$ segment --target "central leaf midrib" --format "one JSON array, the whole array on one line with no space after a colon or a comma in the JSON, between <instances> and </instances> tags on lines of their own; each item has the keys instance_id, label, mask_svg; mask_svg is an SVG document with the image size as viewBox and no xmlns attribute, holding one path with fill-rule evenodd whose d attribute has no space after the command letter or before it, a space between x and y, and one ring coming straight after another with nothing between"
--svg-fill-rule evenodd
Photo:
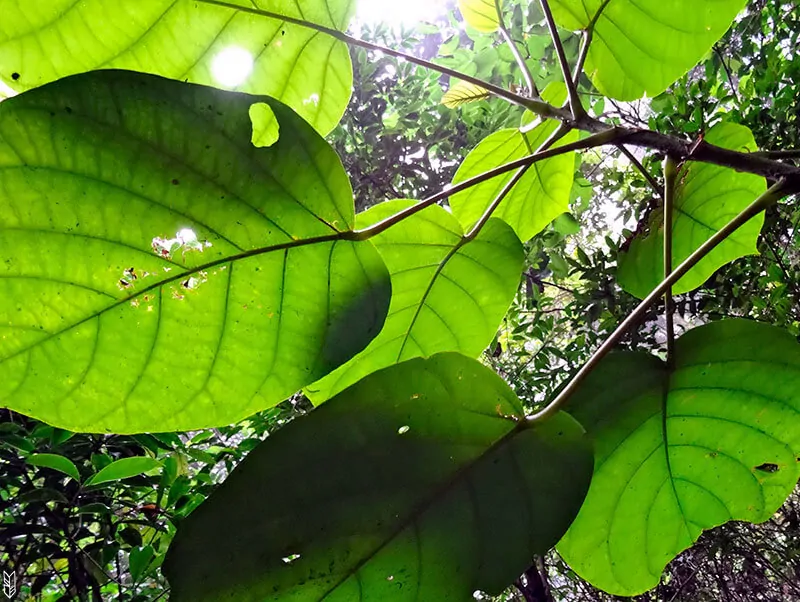
<instances>
[{"instance_id":1,"label":"central leaf midrib","mask_svg":"<svg viewBox=\"0 0 800 602\"><path fill-rule=\"evenodd\" d=\"M397 537L407 528L411 525L416 525L418 521L439 499L443 497L463 479L467 477L469 472L484 458L490 454L499 450L508 443L518 434L529 427L525 420L520 420L513 428L490 445L485 451L466 463L454 472L452 476L442 484L428 497L423 500L404 517L397 522L397 526L385 536L385 540L374 549L363 557L358 563L345 572L342 578L328 589L316 602L322 602L333 593L349 579L357 574L386 547L394 542ZM499 416L490 417L506 421L510 419Z\"/></svg>"},{"instance_id":2,"label":"central leaf midrib","mask_svg":"<svg viewBox=\"0 0 800 602\"><path fill-rule=\"evenodd\" d=\"M220 258L173 275L152 284L99 310L94 313L50 334L28 346L24 347L5 357L0 360L1 364L31 350L48 341L90 321L149 292L182 279L188 275L192 275L222 265L276 251L285 250L308 245L345 240L348 232L342 232L303 240L293 241L246 251L236 255Z\"/></svg>"}]
</instances>

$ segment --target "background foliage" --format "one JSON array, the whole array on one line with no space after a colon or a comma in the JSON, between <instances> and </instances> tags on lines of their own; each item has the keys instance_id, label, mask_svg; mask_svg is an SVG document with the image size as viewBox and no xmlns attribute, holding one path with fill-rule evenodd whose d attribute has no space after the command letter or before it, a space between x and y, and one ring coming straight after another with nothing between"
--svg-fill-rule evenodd
<instances>
[{"instance_id":1,"label":"background foliage","mask_svg":"<svg viewBox=\"0 0 800 602\"><path fill-rule=\"evenodd\" d=\"M177 526L261 440L311 408L308 399L300 395L232 426L184 433L153 433L131 436L74 434L0 409L0 506L4 515L0 535L0 565L24 568L21 596L50 601L62 599L157 600L167 596L160 565ZM613 270L638 226L646 221L655 199L652 191L624 154L603 151L586 153L570 194L570 214L560 217L541 235L526 244L524 277L511 309L483 359L508 382L530 411L549 398L637 303L617 285ZM439 104L449 79L376 52L353 48L354 93L344 119L328 137L344 161L360 210L388 199L423 198L449 184L461 159L488 134L521 123L522 111L498 100L468 104L454 111ZM751 128L757 145L765 150L798 148L798 111L800 12L797 2L752 1L702 63L651 102L607 103L594 95L586 99L593 112L624 124L648 127L667 133L704 133L724 118ZM800 600L800 500L797 493L765 524L730 523L708 532L669 565L658 587L640 600ZM676 297L679 329L727 317L745 317L785 328L800 337L800 211L794 198L767 211L757 254L741 258L717 271L701 288ZM524 85L508 49L493 38L461 28L456 15L408 31L384 26L356 25L358 36L429 58L507 87ZM553 551L538 560L500 600L612 600L578 578ZM537 2L508 2L511 27L542 86L557 78L556 59ZM663 349L665 337L661 308L654 307L641 330L630 332L621 345L628 350ZM86 487L85 481L112 465L123 470L104 482ZM660 157L638 157L653 176L660 175ZM132 467L114 463L131 457L155 460ZM565 51L573 60L579 49L571 37ZM41 454L58 454L70 464Z\"/></svg>"}]
</instances>

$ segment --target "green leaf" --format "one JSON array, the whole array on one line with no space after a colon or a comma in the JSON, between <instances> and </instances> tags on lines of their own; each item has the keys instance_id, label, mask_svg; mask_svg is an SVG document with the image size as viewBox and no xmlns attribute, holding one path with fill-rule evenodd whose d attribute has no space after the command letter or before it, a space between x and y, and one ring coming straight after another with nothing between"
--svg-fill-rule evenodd
<instances>
[{"instance_id":1,"label":"green leaf","mask_svg":"<svg viewBox=\"0 0 800 602\"><path fill-rule=\"evenodd\" d=\"M594 27L594 33L584 69L600 92L605 96L625 101L638 99L645 95L654 97L666 90L669 86L696 65L729 28L737 14L746 6L746 0L707 0L703 2L692 0L612 0L552 0L551 5L555 19L563 27L573 30L586 29L594 19L600 7L605 6Z\"/></svg>"},{"instance_id":2,"label":"green leaf","mask_svg":"<svg viewBox=\"0 0 800 602\"><path fill-rule=\"evenodd\" d=\"M146 572L154 556L154 549L150 544L141 548L137 547L132 548L129 555L129 566L132 580L136 584Z\"/></svg>"},{"instance_id":3,"label":"green leaf","mask_svg":"<svg viewBox=\"0 0 800 602\"><path fill-rule=\"evenodd\" d=\"M468 82L461 81L450 87L451 88L443 95L441 103L448 108L456 108L469 103L489 98L490 94L485 88Z\"/></svg>"},{"instance_id":4,"label":"green leaf","mask_svg":"<svg viewBox=\"0 0 800 602\"><path fill-rule=\"evenodd\" d=\"M239 601L396 600L401 599L471 601L476 588L497 595L529 565L533 555L546 552L569 526L588 486L592 464L591 452L579 425L563 412L540 426L527 424L520 401L498 376L478 362L457 354L441 354L427 360L415 359L371 375L303 418L297 419L264 441L180 527L164 565L173 601L235 600Z\"/></svg>"},{"instance_id":5,"label":"green leaf","mask_svg":"<svg viewBox=\"0 0 800 602\"><path fill-rule=\"evenodd\" d=\"M673 268L678 265L767 189L764 178L709 164L689 163L679 171L674 203L673 232ZM640 298L646 297L663 279L663 213L661 209L651 212L647 233L634 239L626 253L621 254L618 260L618 280L623 289ZM673 294L681 294L699 287L720 267L740 257L757 253L756 243L764 222L763 212L750 220L711 252L675 284ZM731 123L720 123L709 130L705 137L706 142L726 148L746 152L758 150L749 128Z\"/></svg>"},{"instance_id":6,"label":"green leaf","mask_svg":"<svg viewBox=\"0 0 800 602\"><path fill-rule=\"evenodd\" d=\"M500 204L493 215L503 220L513 228L522 241L527 241L542 230L559 215L567 211L573 181L575 164L574 153L570 152L533 164ZM479 143L467 156L457 171L452 183L457 184L506 163L533 153L554 132L557 123L547 122L538 125L525 134L516 129L504 129L490 135ZM451 196L450 201L453 212L467 230L476 223L508 182L513 178L513 171ZM577 133L569 133L556 146L577 140Z\"/></svg>"},{"instance_id":7,"label":"green leaf","mask_svg":"<svg viewBox=\"0 0 800 602\"><path fill-rule=\"evenodd\" d=\"M381 332L364 350L349 362L306 389L306 393L315 404L324 401L372 372L415 357L425 357L445 351L457 351L476 358L492 340L518 289L523 264L524 252L521 243L509 226L499 220L491 219L475 239L463 245L464 231L450 212L435 204L408 218L372 239L391 273L393 293L388 316ZM372 208L356 217L358 226L364 228L381 221L412 205L414 201L390 201Z\"/></svg>"},{"instance_id":8,"label":"green leaf","mask_svg":"<svg viewBox=\"0 0 800 602\"><path fill-rule=\"evenodd\" d=\"M69 430L130 432L184 430L231 423L277 403L350 359L380 331L389 302L389 274L370 242L348 242L354 220L353 194L338 156L316 132L288 108L273 99L226 92L130 72L104 71L67 78L0 103L0 280L0 402L15 410ZM249 107L256 102L270 106L280 125L280 139L270 148L256 149L250 143Z\"/></svg>"},{"instance_id":9,"label":"green leaf","mask_svg":"<svg viewBox=\"0 0 800 602\"><path fill-rule=\"evenodd\" d=\"M162 468L162 463L152 458L143 456L136 457L124 458L113 462L88 479L85 484L87 486L100 484L124 479L139 475L158 468Z\"/></svg>"},{"instance_id":10,"label":"green leaf","mask_svg":"<svg viewBox=\"0 0 800 602\"><path fill-rule=\"evenodd\" d=\"M351 95L352 69L346 45L314 30L191 0L125 0L111 4L103 0L3 0L2 5L3 27L0 31L0 80L20 92L67 76L96 69L126 69L156 74L182 81L232 88L239 91L270 95L289 105L322 134L330 132L340 119ZM354 8L355 0L302 0L296 3L277 0L258 0L240 4L299 18L340 30L346 30ZM260 137L270 122L260 121L257 128Z\"/></svg>"},{"instance_id":11,"label":"green leaf","mask_svg":"<svg viewBox=\"0 0 800 602\"><path fill-rule=\"evenodd\" d=\"M481 32L486 33L491 33L496 31L500 24L497 7L494 0L458 0L458 7L464 19L468 25Z\"/></svg>"},{"instance_id":12,"label":"green leaf","mask_svg":"<svg viewBox=\"0 0 800 602\"><path fill-rule=\"evenodd\" d=\"M609 356L591 375L567 406L595 441L595 471L589 493L580 514L557 549L579 575L604 591L621 595L637 595L656 585L667 562L696 541L703 531L731 520L766 521L783 504L800 477L800 347L790 334L771 326L738 319L695 328L676 342L675 369L671 373L661 361L651 355L627 353Z\"/></svg>"},{"instance_id":13,"label":"green leaf","mask_svg":"<svg viewBox=\"0 0 800 602\"><path fill-rule=\"evenodd\" d=\"M49 468L70 476L80 484L80 475L78 469L72 461L62 455L47 453L34 454L26 459L27 463L36 466Z\"/></svg>"}]
</instances>

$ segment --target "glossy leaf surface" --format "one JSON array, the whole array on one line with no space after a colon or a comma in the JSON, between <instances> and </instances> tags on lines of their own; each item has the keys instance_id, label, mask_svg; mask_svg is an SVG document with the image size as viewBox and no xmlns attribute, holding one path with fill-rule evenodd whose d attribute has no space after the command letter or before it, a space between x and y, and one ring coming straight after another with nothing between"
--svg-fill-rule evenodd
<instances>
[{"instance_id":1,"label":"glossy leaf surface","mask_svg":"<svg viewBox=\"0 0 800 602\"><path fill-rule=\"evenodd\" d=\"M0 386L0 404L71 430L128 432L180 430L228 424L278 402L352 358L381 328L389 302L388 272L371 244L342 241L353 224L354 211L349 182L337 156L317 133L288 108L273 99L220 91L130 72L107 71L71 77L0 103ZM252 147L249 109L255 102L269 107L280 123L280 138L271 148Z\"/></svg>"},{"instance_id":2,"label":"glossy leaf surface","mask_svg":"<svg viewBox=\"0 0 800 602\"><path fill-rule=\"evenodd\" d=\"M596 20L593 38L584 69L601 93L618 100L635 100L645 95L653 97L664 91L675 81L696 65L730 27L735 17L746 6L746 0L673 0L666 2L658 0L552 0L551 5L558 25L573 30L583 30Z\"/></svg>"},{"instance_id":3,"label":"glossy leaf surface","mask_svg":"<svg viewBox=\"0 0 800 602\"><path fill-rule=\"evenodd\" d=\"M327 134L339 121L351 95L352 71L348 50L344 44L314 30L191 0L124 0L110 3L104 0L0 0L3 25L0 29L0 80L18 91L30 89L66 76L96 69L128 69L165 76L178 80L235 89L239 91L270 95L289 105L323 134ZM279 0L259 0L252 2L231 0L244 6L270 11L342 30L346 29L354 6L354 0L301 0L294 2Z\"/></svg>"},{"instance_id":4,"label":"glossy leaf surface","mask_svg":"<svg viewBox=\"0 0 800 602\"><path fill-rule=\"evenodd\" d=\"M593 459L580 425L564 413L535 428L521 421L524 411L515 395L496 374L476 361L457 354L441 354L427 360L415 359L373 374L306 416L293 422L269 438L246 459L214 494L183 523L164 563L173 600L199 602L234 599L242 602L291 601L413 600L470 601L476 588L497 594L529 565L534 554L546 551L563 534L580 505L589 482Z\"/></svg>"},{"instance_id":5,"label":"glossy leaf surface","mask_svg":"<svg viewBox=\"0 0 800 602\"><path fill-rule=\"evenodd\" d=\"M162 463L152 458L142 456L119 459L106 466L86 481L86 486L95 485L130 478L161 467Z\"/></svg>"},{"instance_id":6,"label":"glossy leaf surface","mask_svg":"<svg viewBox=\"0 0 800 602\"><path fill-rule=\"evenodd\" d=\"M673 267L678 265L766 190L764 178L709 164L689 163L678 172L673 214ZM627 252L621 255L619 260L618 279L623 289L640 298L646 297L663 279L663 211L657 210L650 215L648 232L634 239ZM757 254L757 239L764 223L763 213L751 219L712 251L677 282L673 289L673 294L681 294L699 287L720 267L742 256ZM745 153L757 150L752 134L746 127L731 123L719 123L705 134L706 142Z\"/></svg>"},{"instance_id":7,"label":"glossy leaf surface","mask_svg":"<svg viewBox=\"0 0 800 602\"><path fill-rule=\"evenodd\" d=\"M511 228L501 220L491 219L475 239L462 245L463 230L454 217L442 207L434 205L423 210L371 239L389 269L392 281L392 299L386 321L379 335L355 358L305 390L315 404L324 401L372 372L415 357L427 357L440 352L457 351L476 358L491 342L518 289L523 263L523 247ZM364 228L383 220L412 205L413 201L392 201L383 203L357 216L357 226Z\"/></svg>"},{"instance_id":8,"label":"glossy leaf surface","mask_svg":"<svg viewBox=\"0 0 800 602\"><path fill-rule=\"evenodd\" d=\"M27 463L34 466L45 467L58 471L69 476L80 484L80 476L77 468L71 460L59 454L45 453L38 454L34 454L27 458Z\"/></svg>"},{"instance_id":9,"label":"glossy leaf surface","mask_svg":"<svg viewBox=\"0 0 800 602\"><path fill-rule=\"evenodd\" d=\"M483 87L467 82L459 82L449 88L442 98L442 104L449 108L456 108L465 104L485 99L489 97L489 92Z\"/></svg>"},{"instance_id":10,"label":"glossy leaf surface","mask_svg":"<svg viewBox=\"0 0 800 602\"><path fill-rule=\"evenodd\" d=\"M671 372L655 357L644 354L609 355L570 401L567 408L584 426L595 445L595 471L590 491L577 519L557 548L577 574L611 594L636 595L656 586L667 563L697 540L702 531L732 520L765 522L782 504L800 479L800 346L791 335L772 326L741 320L712 323L689 332L676 342L676 368Z\"/></svg>"}]
</instances>

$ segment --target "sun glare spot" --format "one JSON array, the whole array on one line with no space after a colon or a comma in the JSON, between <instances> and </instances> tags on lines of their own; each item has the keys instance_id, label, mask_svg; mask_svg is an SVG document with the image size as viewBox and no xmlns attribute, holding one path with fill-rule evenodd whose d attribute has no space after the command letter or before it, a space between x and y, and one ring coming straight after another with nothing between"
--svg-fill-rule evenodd
<instances>
[{"instance_id":1,"label":"sun glare spot","mask_svg":"<svg viewBox=\"0 0 800 602\"><path fill-rule=\"evenodd\" d=\"M253 55L242 47L232 46L221 51L213 58L211 68L214 79L221 85L227 87L235 87L240 85L246 81L250 75L254 65Z\"/></svg>"}]
</instances>

